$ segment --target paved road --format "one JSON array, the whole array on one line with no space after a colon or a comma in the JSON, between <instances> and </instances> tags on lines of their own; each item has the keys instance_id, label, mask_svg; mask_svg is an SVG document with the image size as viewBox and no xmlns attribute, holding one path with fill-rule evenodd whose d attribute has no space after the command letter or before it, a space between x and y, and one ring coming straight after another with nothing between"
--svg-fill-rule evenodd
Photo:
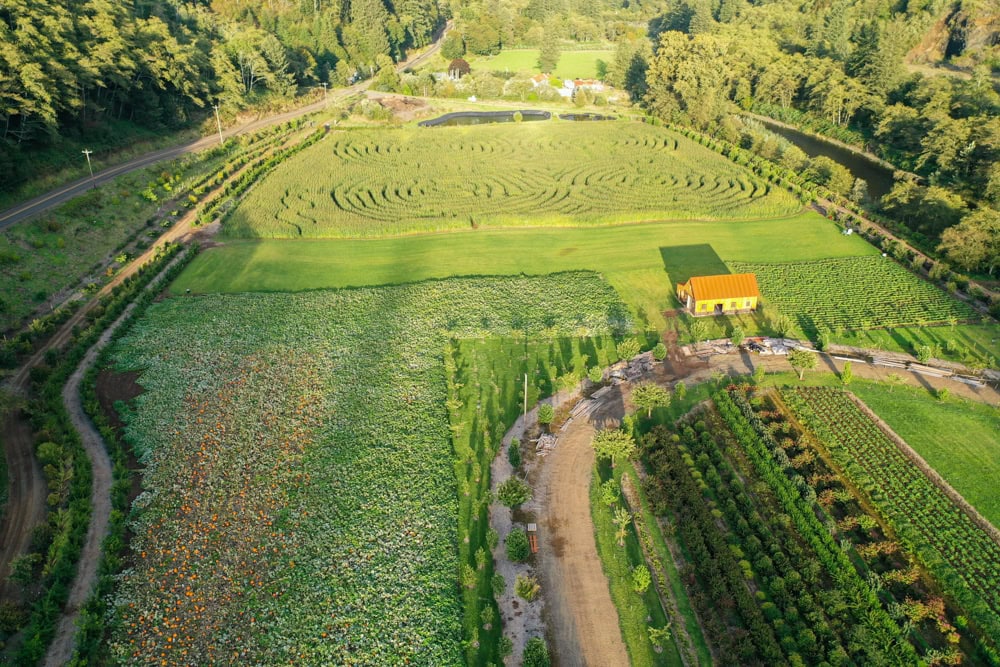
<instances>
[{"instance_id":1,"label":"paved road","mask_svg":"<svg viewBox=\"0 0 1000 667\"><path fill-rule=\"evenodd\" d=\"M93 183L89 177L81 178L0 213L0 230L48 210L84 193L90 188L107 182L123 174L187 154L194 153L212 147L219 141L217 132L197 140L173 147L156 150L124 163L102 170L94 175ZM364 81L348 87L331 91L327 98L286 112L252 121L223 131L223 137L227 138L291 120L298 117L323 110L328 103L340 100L366 90L371 82ZM396 70L420 66L438 51L444 36L451 27L450 21L444 28L436 41L423 52L412 59L398 64Z\"/></svg>"}]
</instances>

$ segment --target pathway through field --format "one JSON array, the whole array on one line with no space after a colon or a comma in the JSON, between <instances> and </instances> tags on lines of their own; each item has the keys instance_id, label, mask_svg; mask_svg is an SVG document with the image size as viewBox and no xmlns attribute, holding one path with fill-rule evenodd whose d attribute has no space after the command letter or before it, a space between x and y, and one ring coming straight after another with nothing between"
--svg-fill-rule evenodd
<instances>
[{"instance_id":1,"label":"pathway through field","mask_svg":"<svg viewBox=\"0 0 1000 667\"><path fill-rule=\"evenodd\" d=\"M537 492L545 501L539 515L540 533L539 568L543 591L551 604L547 606L549 633L558 665L626 666L629 660L621 634L617 611L611 599L608 583L597 550L589 499L589 488L595 461L590 443L596 427L617 425L624 415L625 406L621 392L613 391L608 394L590 421L576 420L559 434L557 446L544 465Z\"/></svg>"}]
</instances>

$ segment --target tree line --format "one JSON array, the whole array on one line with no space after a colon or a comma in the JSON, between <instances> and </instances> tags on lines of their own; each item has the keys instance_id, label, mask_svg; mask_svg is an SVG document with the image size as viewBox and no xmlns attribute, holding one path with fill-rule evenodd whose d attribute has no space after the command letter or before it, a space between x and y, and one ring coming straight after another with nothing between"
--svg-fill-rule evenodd
<instances>
[{"instance_id":1,"label":"tree line","mask_svg":"<svg viewBox=\"0 0 1000 667\"><path fill-rule=\"evenodd\" d=\"M867 147L917 178L900 174L894 189L875 205L936 245L963 269L991 272L1000 262L1000 112L997 76L1000 71L1000 48L988 44L1000 35L986 36L986 45L964 51L953 34L944 53L964 66L964 76L925 75L907 66L932 38L941 39L940 27L953 6L936 0L905 4L903 9L887 0L842 0L806 8L788 0L752 3L741 0L672 0L669 9L650 24L651 41L626 40L619 44L609 75L611 82L624 87L654 114L672 122L692 125L749 148L754 136L733 114L733 110L755 111ZM850 196L856 184L825 163L817 165L816 181ZM799 155L792 152L785 166L808 168ZM781 157L786 148L774 142L769 158Z\"/></svg>"},{"instance_id":2,"label":"tree line","mask_svg":"<svg viewBox=\"0 0 1000 667\"><path fill-rule=\"evenodd\" d=\"M0 4L0 174L0 186L19 181L34 168L27 153L59 144L61 140L87 138L99 145L115 144L115 136L131 125L154 132L181 128L206 114L213 103L230 112L275 98L286 99L304 89L324 83L338 85L371 73L380 55L398 61L407 49L428 44L446 16L436 0L350 0L268 0L262 3L243 0L163 0L73 0L64 3L53 0L7 0Z\"/></svg>"}]
</instances>

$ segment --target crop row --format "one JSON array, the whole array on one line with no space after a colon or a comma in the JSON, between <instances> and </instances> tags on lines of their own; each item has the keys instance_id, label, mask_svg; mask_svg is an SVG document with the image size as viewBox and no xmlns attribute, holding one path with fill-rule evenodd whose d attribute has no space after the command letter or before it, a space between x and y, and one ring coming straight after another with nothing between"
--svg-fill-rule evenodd
<instances>
[{"instance_id":1,"label":"crop row","mask_svg":"<svg viewBox=\"0 0 1000 667\"><path fill-rule=\"evenodd\" d=\"M823 442L857 485L867 490L872 500L903 540L907 541L937 578L950 587L969 590L973 595L962 594L960 590L953 591L971 616L977 620L988 633L1000 628L1000 546L965 513L954 504L846 394L840 391L814 388L799 388L784 392L793 408Z\"/></svg>"},{"instance_id":2,"label":"crop row","mask_svg":"<svg viewBox=\"0 0 1000 667\"><path fill-rule=\"evenodd\" d=\"M124 573L114 601L111 653L120 663L199 663L458 664L464 661L462 615L458 583L460 528L455 464L445 400L448 392L441 354L446 338L545 330L564 335L609 332L608 310L618 297L593 274L566 274L552 277L454 280L399 287L272 295L258 294L173 298L155 305L114 350L120 368L141 369L145 391L127 417L127 436L145 465L143 494L136 500L130 568Z\"/></svg>"},{"instance_id":3,"label":"crop row","mask_svg":"<svg viewBox=\"0 0 1000 667\"><path fill-rule=\"evenodd\" d=\"M855 646L854 651L867 653L875 663L907 665L916 663L916 652L906 637L906 632L897 625L883 608L875 591L860 576L854 565L820 518L823 514L807 481L794 474L790 475L777 454L780 447L761 419L754 411L745 392L738 390L719 393L715 398L717 408L759 477L771 490L800 537L812 550L834 584L851 606L864 630L861 634L867 639Z\"/></svg>"},{"instance_id":4,"label":"crop row","mask_svg":"<svg viewBox=\"0 0 1000 667\"><path fill-rule=\"evenodd\" d=\"M438 227L523 224L548 218L580 224L656 218L739 219L793 214L797 206L795 199L742 169L660 129L632 123L610 123L592 128L566 123L537 128L522 126L487 126L432 131L417 129L375 133L361 130L340 133L290 159L258 186L235 212L226 233L254 237L321 236L376 236Z\"/></svg>"},{"instance_id":5,"label":"crop row","mask_svg":"<svg viewBox=\"0 0 1000 667\"><path fill-rule=\"evenodd\" d=\"M941 324L954 319L959 321L979 319L974 310L966 304L952 297L934 285L919 278L890 259L877 256L867 256L781 264L728 263L734 271L755 273L765 298L783 312L798 318L800 324L808 334L823 329L830 331Z\"/></svg>"}]
</instances>

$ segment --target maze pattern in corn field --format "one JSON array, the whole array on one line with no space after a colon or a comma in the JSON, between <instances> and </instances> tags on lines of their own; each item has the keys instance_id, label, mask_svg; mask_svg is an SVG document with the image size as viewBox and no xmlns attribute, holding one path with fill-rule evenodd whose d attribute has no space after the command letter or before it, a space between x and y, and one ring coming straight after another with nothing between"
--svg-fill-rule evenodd
<instances>
[{"instance_id":1,"label":"maze pattern in corn field","mask_svg":"<svg viewBox=\"0 0 1000 667\"><path fill-rule=\"evenodd\" d=\"M508 225L575 225L671 219L727 220L784 216L800 209L795 198L689 140L662 129L635 123L574 123L556 121L522 125L340 131L290 159L251 191L227 223L227 234L240 237L362 237L447 229Z\"/></svg>"}]
</instances>

